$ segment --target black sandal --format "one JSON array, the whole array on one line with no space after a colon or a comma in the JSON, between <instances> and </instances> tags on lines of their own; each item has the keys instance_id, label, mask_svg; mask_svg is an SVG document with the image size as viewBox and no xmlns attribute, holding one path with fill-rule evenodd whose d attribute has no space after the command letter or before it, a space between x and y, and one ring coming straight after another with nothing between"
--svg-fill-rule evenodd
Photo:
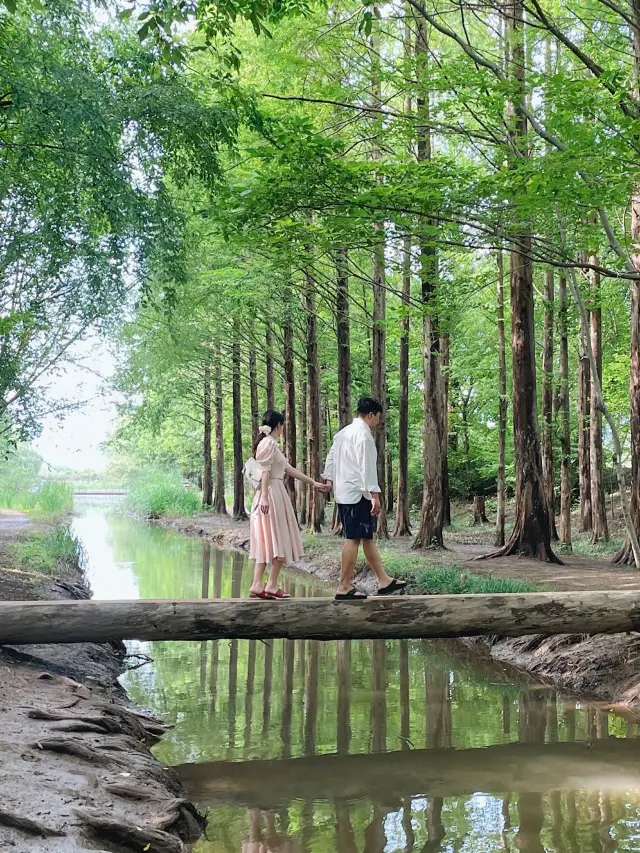
<instances>
[{"instance_id":1,"label":"black sandal","mask_svg":"<svg viewBox=\"0 0 640 853\"><path fill-rule=\"evenodd\" d=\"M376 594L379 596L383 596L392 594L398 591L405 591L407 586L407 581L400 581L394 578L389 585L383 588L379 588Z\"/></svg>"},{"instance_id":2,"label":"black sandal","mask_svg":"<svg viewBox=\"0 0 640 853\"><path fill-rule=\"evenodd\" d=\"M346 593L335 593L335 600L341 601L342 600L365 600L369 597L367 595L358 591L354 588L352 588Z\"/></svg>"}]
</instances>

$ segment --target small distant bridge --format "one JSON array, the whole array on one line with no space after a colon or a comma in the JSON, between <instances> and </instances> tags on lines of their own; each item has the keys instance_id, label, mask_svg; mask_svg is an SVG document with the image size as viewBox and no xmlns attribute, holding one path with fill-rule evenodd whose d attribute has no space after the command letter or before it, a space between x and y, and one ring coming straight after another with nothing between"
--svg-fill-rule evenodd
<instances>
[{"instance_id":1,"label":"small distant bridge","mask_svg":"<svg viewBox=\"0 0 640 853\"><path fill-rule=\"evenodd\" d=\"M119 496L127 494L127 490L123 489L74 489L73 496L90 496L94 495L101 496L113 496L111 495Z\"/></svg>"},{"instance_id":2,"label":"small distant bridge","mask_svg":"<svg viewBox=\"0 0 640 853\"><path fill-rule=\"evenodd\" d=\"M372 597L363 601L336 601L332 598L311 598L269 601L238 599L182 600L72 601L0 602L0 644L107 642L127 639L200 641L220 639L314 639L319 640L453 638L489 635L506 636L640 632L640 591L588 591L508 594Z\"/></svg>"}]
</instances>

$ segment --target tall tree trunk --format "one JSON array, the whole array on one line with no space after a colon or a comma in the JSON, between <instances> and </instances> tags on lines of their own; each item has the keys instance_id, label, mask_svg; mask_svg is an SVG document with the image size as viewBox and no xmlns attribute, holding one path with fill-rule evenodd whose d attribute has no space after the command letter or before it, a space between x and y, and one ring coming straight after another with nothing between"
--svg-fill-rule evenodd
<instances>
[{"instance_id":1,"label":"tall tree trunk","mask_svg":"<svg viewBox=\"0 0 640 853\"><path fill-rule=\"evenodd\" d=\"M565 549L570 550L572 545L571 516L572 480L570 405L569 382L567 280L565 276L560 276L558 292L559 363L560 371L560 407L562 456L561 465L561 477L560 542Z\"/></svg>"},{"instance_id":2,"label":"tall tree trunk","mask_svg":"<svg viewBox=\"0 0 640 853\"><path fill-rule=\"evenodd\" d=\"M307 367L304 364L302 373L300 401L300 421L301 431L300 444L302 456L302 471L308 472L308 431L307 427L308 419L307 415L308 409L308 400L307 381L305 373ZM301 525L306 525L308 518L309 496L309 489L307 485L298 480L298 501L300 509L300 521Z\"/></svg>"},{"instance_id":3,"label":"tall tree trunk","mask_svg":"<svg viewBox=\"0 0 640 853\"><path fill-rule=\"evenodd\" d=\"M266 386L267 408L269 410L275 408L275 388L274 371L273 348L273 332L271 326L267 323L265 339L266 348L265 355L266 377Z\"/></svg>"},{"instance_id":4,"label":"tall tree trunk","mask_svg":"<svg viewBox=\"0 0 640 853\"><path fill-rule=\"evenodd\" d=\"M284 436L285 454L289 463L293 468L297 467L297 434L296 411L294 344L294 331L290 314L286 306L291 304L292 296L288 290L285 296L285 309L287 313L285 318L283 331L284 339L284 379L285 401L285 427ZM291 477L286 477L286 484L295 513L297 508L295 480Z\"/></svg>"},{"instance_id":5,"label":"tall tree trunk","mask_svg":"<svg viewBox=\"0 0 640 853\"><path fill-rule=\"evenodd\" d=\"M448 458L449 404L449 379L450 357L450 337L448 333L442 333L440 339L442 390L442 416L443 420L442 437L442 493L443 515L443 526L451 527L451 506L449 484Z\"/></svg>"},{"instance_id":6,"label":"tall tree trunk","mask_svg":"<svg viewBox=\"0 0 640 853\"><path fill-rule=\"evenodd\" d=\"M411 280L411 268L412 264L411 251L411 235L405 235L403 242L403 270L402 313L400 337L399 390L398 460L398 475L396 518L394 537L411 535L409 510L408 477L409 389L410 320Z\"/></svg>"},{"instance_id":7,"label":"tall tree trunk","mask_svg":"<svg viewBox=\"0 0 640 853\"><path fill-rule=\"evenodd\" d=\"M561 563L551 548L551 521L544 488L537 409L533 285L530 224L524 221L514 223L514 237L510 254L511 341L512 347L514 455L516 475L516 501L514 529L507 543L491 556L522 554L551 562ZM506 120L513 149L518 152L520 159L528 156L527 120L521 108L525 95L524 10L522 0L508 0L504 8L504 23L507 33L509 77L518 91L518 101L506 104Z\"/></svg>"},{"instance_id":8,"label":"tall tree trunk","mask_svg":"<svg viewBox=\"0 0 640 853\"><path fill-rule=\"evenodd\" d=\"M595 405L592 405L590 415L590 460L591 482L592 531L591 543L595 545L600 539L609 540L604 485L604 477L602 431L602 414ZM600 274L594 270L590 274L591 307L590 318L591 344L597 367L598 379L602 385L602 317L600 303ZM591 379L590 399L595 401L596 395L594 385L595 379L592 374ZM595 266L600 262L597 257L590 257L590 263Z\"/></svg>"},{"instance_id":9,"label":"tall tree trunk","mask_svg":"<svg viewBox=\"0 0 640 853\"><path fill-rule=\"evenodd\" d=\"M578 374L578 453L581 531L586 532L592 529L591 477L590 454L590 445L591 373L589 360L585 345L586 336L590 334L589 328L584 328L581 321L580 334Z\"/></svg>"},{"instance_id":10,"label":"tall tree trunk","mask_svg":"<svg viewBox=\"0 0 640 853\"><path fill-rule=\"evenodd\" d=\"M630 379L630 433L631 455L631 498L630 505L631 519L636 532L640 537L640 281L630 281L631 309ZM630 7L633 24L631 31L631 38L634 67L634 94L636 99L640 99L640 0L631 0ZM631 261L635 269L640 273L640 183L637 183L631 202L631 236L633 247ZM614 558L614 562L631 565L635 565L634 553L628 535L621 549Z\"/></svg>"},{"instance_id":11,"label":"tall tree trunk","mask_svg":"<svg viewBox=\"0 0 640 853\"><path fill-rule=\"evenodd\" d=\"M386 238L384 221L376 221L374 225L373 274L372 379L372 396L384 405L386 401L386 285L385 252ZM378 481L381 493L381 510L377 520L377 533L382 538L389 538L388 522L385 508L387 412L385 412L375 435ZM379 110L382 106L382 91L380 61L380 42L377 30L378 24L376 20L370 39L371 81L372 106ZM373 145L372 157L376 161L380 160L381 154L377 138ZM374 7L374 19L377 18L377 7ZM376 120L376 127L380 130L379 120ZM383 183L380 176L378 182Z\"/></svg>"},{"instance_id":12,"label":"tall tree trunk","mask_svg":"<svg viewBox=\"0 0 640 853\"><path fill-rule=\"evenodd\" d=\"M417 549L443 546L442 459L443 426L442 405L442 385L440 371L439 335L437 309L437 278L438 268L435 242L432 236L426 237L420 237L420 272L423 315L423 365L424 381L423 394L424 414L423 437L423 496L419 528L412 546ZM419 162L428 162L432 156L430 132L428 128L429 114L428 90L426 83L428 55L426 24L423 19L417 17L415 49L418 81L422 80L423 88L417 101L417 115L421 125L418 138L417 157Z\"/></svg>"},{"instance_id":13,"label":"tall tree trunk","mask_svg":"<svg viewBox=\"0 0 640 853\"><path fill-rule=\"evenodd\" d=\"M227 516L225 493L225 475L224 442L223 402L222 389L221 358L220 345L215 345L214 378L215 412L216 447L216 479L213 506L215 512Z\"/></svg>"},{"instance_id":14,"label":"tall tree trunk","mask_svg":"<svg viewBox=\"0 0 640 853\"><path fill-rule=\"evenodd\" d=\"M305 295L307 318L307 373L309 414L308 421L309 475L314 481L320 480L321 466L320 458L322 443L321 434L320 387L320 374L318 350L317 326L316 284L311 267L306 266L305 271ZM310 488L307 525L310 532L320 532L322 509L320 492Z\"/></svg>"},{"instance_id":15,"label":"tall tree trunk","mask_svg":"<svg viewBox=\"0 0 640 853\"><path fill-rule=\"evenodd\" d=\"M386 510L388 514L392 514L394 507L394 492L393 469L393 461L390 447L387 445L386 474L386 486L387 490L386 497Z\"/></svg>"},{"instance_id":16,"label":"tall tree trunk","mask_svg":"<svg viewBox=\"0 0 640 853\"><path fill-rule=\"evenodd\" d=\"M232 355L232 388L233 410L233 442L234 464L234 494L233 517L237 520L243 520L247 518L244 492L242 428L241 383L241 361L240 338L238 321L234 320Z\"/></svg>"},{"instance_id":17,"label":"tall tree trunk","mask_svg":"<svg viewBox=\"0 0 640 853\"><path fill-rule=\"evenodd\" d=\"M340 248L336 256L336 313L338 356L338 406L339 428L342 429L352 421L351 363L350 334L349 287L347 248Z\"/></svg>"},{"instance_id":18,"label":"tall tree trunk","mask_svg":"<svg viewBox=\"0 0 640 853\"><path fill-rule=\"evenodd\" d=\"M495 546L502 547L505 543L506 487L506 446L507 412L508 403L507 394L506 345L504 310L504 274L503 253L501 248L497 255L498 278L497 289L498 362L499 406L498 422L499 430L496 527Z\"/></svg>"},{"instance_id":19,"label":"tall tree trunk","mask_svg":"<svg viewBox=\"0 0 640 853\"><path fill-rule=\"evenodd\" d=\"M558 540L555 524L555 500L552 433L553 423L553 397L554 315L555 287L553 269L545 271L545 297L544 320L543 354L542 369L543 373L542 414L543 427L542 432L542 466L545 491L551 525L552 539Z\"/></svg>"},{"instance_id":20,"label":"tall tree trunk","mask_svg":"<svg viewBox=\"0 0 640 853\"><path fill-rule=\"evenodd\" d=\"M211 400L211 374L210 363L207 359L204 366L203 411L204 426L203 445L203 461L202 502L205 507L211 507L213 499L212 443Z\"/></svg>"},{"instance_id":21,"label":"tall tree trunk","mask_svg":"<svg viewBox=\"0 0 640 853\"><path fill-rule=\"evenodd\" d=\"M257 435L260 420L257 376L257 363L255 347L254 348L253 339L250 345L249 360L250 396L252 436L254 440Z\"/></svg>"}]
</instances>

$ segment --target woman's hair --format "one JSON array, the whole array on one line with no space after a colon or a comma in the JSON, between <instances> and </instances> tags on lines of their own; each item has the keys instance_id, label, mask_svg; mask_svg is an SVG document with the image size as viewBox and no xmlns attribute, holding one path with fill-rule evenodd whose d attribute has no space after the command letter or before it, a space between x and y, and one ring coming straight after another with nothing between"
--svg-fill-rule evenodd
<instances>
[{"instance_id":1,"label":"woman's hair","mask_svg":"<svg viewBox=\"0 0 640 853\"><path fill-rule=\"evenodd\" d=\"M276 410L268 410L263 414L262 426L269 427L271 432L274 430L285 423L285 418L283 414ZM255 457L259 444L269 433L261 432L259 431L254 440L253 452Z\"/></svg>"}]
</instances>

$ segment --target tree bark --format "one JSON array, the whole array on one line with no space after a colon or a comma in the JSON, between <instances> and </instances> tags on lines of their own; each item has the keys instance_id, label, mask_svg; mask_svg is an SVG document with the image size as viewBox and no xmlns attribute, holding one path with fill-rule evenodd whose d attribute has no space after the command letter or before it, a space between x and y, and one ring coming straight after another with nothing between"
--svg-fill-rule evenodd
<instances>
[{"instance_id":1,"label":"tree bark","mask_svg":"<svg viewBox=\"0 0 640 853\"><path fill-rule=\"evenodd\" d=\"M255 440L258 430L260 420L257 375L257 361L255 348L252 341L250 345L249 360L250 395L251 417L251 431L252 439Z\"/></svg>"},{"instance_id":2,"label":"tree bark","mask_svg":"<svg viewBox=\"0 0 640 853\"><path fill-rule=\"evenodd\" d=\"M505 543L506 491L506 439L508 402L507 397L506 342L504 310L504 276L503 253L500 249L497 255L498 278L497 291L498 360L499 408L498 418L499 434L497 490L497 504L495 546L502 547Z\"/></svg>"},{"instance_id":3,"label":"tree bark","mask_svg":"<svg viewBox=\"0 0 640 853\"><path fill-rule=\"evenodd\" d=\"M219 345L215 346L214 375L215 413L216 445L216 479L213 506L215 512L227 516L225 493L225 477L224 438L223 403L221 365L221 354Z\"/></svg>"},{"instance_id":4,"label":"tree bark","mask_svg":"<svg viewBox=\"0 0 640 853\"><path fill-rule=\"evenodd\" d=\"M387 449L386 472L386 485L387 489L386 504L386 508L387 514L391 514L394 509L394 492L393 469L393 461L390 447L388 445Z\"/></svg>"},{"instance_id":5,"label":"tree bark","mask_svg":"<svg viewBox=\"0 0 640 853\"><path fill-rule=\"evenodd\" d=\"M409 406L409 366L410 344L410 313L412 261L411 253L412 241L410 235L405 235L403 240L402 307L402 314L400 336L399 377L398 472L396 515L395 529L393 533L394 537L411 535L409 508L408 479Z\"/></svg>"},{"instance_id":6,"label":"tree bark","mask_svg":"<svg viewBox=\"0 0 640 853\"><path fill-rule=\"evenodd\" d=\"M443 514L443 526L451 527L451 506L449 485L448 452L449 414L448 408L449 404L449 379L450 357L450 337L448 333L442 333L440 339L441 370L442 384L442 416L443 420L442 435L442 492Z\"/></svg>"},{"instance_id":7,"label":"tree bark","mask_svg":"<svg viewBox=\"0 0 640 853\"><path fill-rule=\"evenodd\" d=\"M302 372L300 403L300 414L301 436L300 442L302 457L302 470L306 473L308 470L308 419L307 415L308 409L308 404L307 381L305 373L307 367L304 364ZM308 498L309 490L307 485L298 480L298 501L300 509L300 521L301 525L306 525L308 517L308 507L309 503Z\"/></svg>"},{"instance_id":8,"label":"tree bark","mask_svg":"<svg viewBox=\"0 0 640 853\"><path fill-rule=\"evenodd\" d=\"M208 360L204 366L203 401L203 417L204 423L203 446L203 461L202 500L204 507L211 507L213 500L212 443L211 400L211 374L210 363Z\"/></svg>"},{"instance_id":9,"label":"tree bark","mask_svg":"<svg viewBox=\"0 0 640 853\"><path fill-rule=\"evenodd\" d=\"M284 339L284 376L285 398L285 427L284 436L285 454L289 463L293 468L297 467L297 435L296 412L295 378L294 343L294 331L288 306L291 302L292 297L289 290L285 297L285 309L287 313L285 318L283 331ZM295 513L297 508L295 480L289 475L286 479L286 484Z\"/></svg>"},{"instance_id":10,"label":"tree bark","mask_svg":"<svg viewBox=\"0 0 640 853\"><path fill-rule=\"evenodd\" d=\"M273 332L271 326L267 323L265 338L265 342L266 346L265 351L266 387L267 409L270 410L275 408L275 388L274 371L273 348Z\"/></svg>"},{"instance_id":11,"label":"tree bark","mask_svg":"<svg viewBox=\"0 0 640 853\"><path fill-rule=\"evenodd\" d=\"M481 495L475 495L473 502L473 511L474 515L473 522L473 526L489 523L486 514L486 508L485 497Z\"/></svg>"},{"instance_id":12,"label":"tree bark","mask_svg":"<svg viewBox=\"0 0 640 853\"><path fill-rule=\"evenodd\" d=\"M572 485L571 437L570 410L569 373L567 305L567 284L565 276L560 276L558 292L559 302L558 310L559 344L560 390L561 445L562 449L561 474L561 507L560 542L565 549L571 550L572 542L571 519Z\"/></svg>"},{"instance_id":13,"label":"tree bark","mask_svg":"<svg viewBox=\"0 0 640 853\"><path fill-rule=\"evenodd\" d=\"M423 396L424 414L423 437L423 496L419 528L413 544L414 549L443 548L442 457L443 426L442 405L442 385L440 371L439 333L437 309L437 274L438 270L435 240L422 236L420 240L420 270L423 319L423 369L424 379ZM417 151L419 163L430 161L432 154L428 123L430 110L427 96L417 98L417 117L423 125L419 133ZM428 51L426 25L422 18L417 18L415 50L420 78L426 74Z\"/></svg>"},{"instance_id":14,"label":"tree bark","mask_svg":"<svg viewBox=\"0 0 640 853\"><path fill-rule=\"evenodd\" d=\"M555 523L555 499L552 432L553 426L553 369L554 347L554 317L555 287L553 269L545 271L545 297L544 320L543 353L542 369L543 373L542 408L542 467L544 484L553 541L558 539Z\"/></svg>"},{"instance_id":15,"label":"tree bark","mask_svg":"<svg viewBox=\"0 0 640 853\"><path fill-rule=\"evenodd\" d=\"M562 563L551 548L551 524L543 480L537 408L533 286L530 223L522 221L513 224L515 238L510 253L511 342L512 346L514 453L516 476L516 500L514 528L508 541L503 548L487 556L494 557L521 554L549 562ZM520 158L528 156L529 146L526 118L522 110L525 94L524 10L522 0L508 0L503 12L508 48L508 76L518 90L518 101L506 104L505 116L513 149L518 152Z\"/></svg>"},{"instance_id":16,"label":"tree bark","mask_svg":"<svg viewBox=\"0 0 640 853\"><path fill-rule=\"evenodd\" d=\"M241 362L240 339L238 324L235 320L232 351L232 383L233 415L233 442L234 464L234 494L233 517L237 520L243 520L247 518L245 503L244 489L242 431L241 386Z\"/></svg>"},{"instance_id":17,"label":"tree bark","mask_svg":"<svg viewBox=\"0 0 640 853\"><path fill-rule=\"evenodd\" d=\"M336 256L336 316L338 356L338 408L339 428L342 429L352 421L351 368L349 292L348 261L347 248L340 248Z\"/></svg>"},{"instance_id":18,"label":"tree bark","mask_svg":"<svg viewBox=\"0 0 640 853\"><path fill-rule=\"evenodd\" d=\"M592 533L591 541L593 545L601 539L608 541L609 537L604 486L604 476L602 430L602 413L595 405L591 405L590 418L590 454ZM597 379L602 385L602 319L600 303L600 275L593 270L590 274L590 294L591 300L590 323L591 345L597 369L597 377L591 374L590 398L593 402L596 398L594 383ZM596 266L599 262L599 258L591 256L589 262Z\"/></svg>"},{"instance_id":19,"label":"tree bark","mask_svg":"<svg viewBox=\"0 0 640 853\"><path fill-rule=\"evenodd\" d=\"M309 265L305 269L305 295L307 318L307 374L309 414L308 421L308 440L309 476L315 481L320 480L321 468L320 456L322 443L321 434L320 387L320 374L318 350L317 327L316 283L311 269ZM307 525L310 532L320 532L322 509L320 492L309 488Z\"/></svg>"},{"instance_id":20,"label":"tree bark","mask_svg":"<svg viewBox=\"0 0 640 853\"><path fill-rule=\"evenodd\" d=\"M551 592L520 594L492 594L380 597L347 603L336 602L329 597L272 601L267 608L262 603L238 598L201 600L72 600L21 602L0 602L0 645L81 642L112 642L125 639L150 640L268 639L273 638L330 640L339 639L385 639L454 638L466 636L509 636L640 632L640 591L609 591Z\"/></svg>"}]
</instances>

